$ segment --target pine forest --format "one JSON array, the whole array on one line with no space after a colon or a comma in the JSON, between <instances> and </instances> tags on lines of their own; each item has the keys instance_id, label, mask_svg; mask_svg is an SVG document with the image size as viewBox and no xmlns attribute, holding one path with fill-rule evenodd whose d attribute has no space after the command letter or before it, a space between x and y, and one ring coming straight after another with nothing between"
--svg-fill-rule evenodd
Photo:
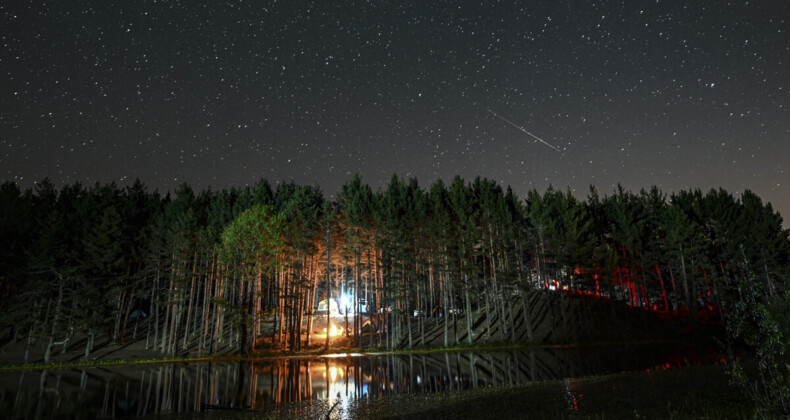
<instances>
[{"instance_id":1,"label":"pine forest","mask_svg":"<svg viewBox=\"0 0 790 420\"><path fill-rule=\"evenodd\" d=\"M49 361L54 353L72 350L78 336L86 360L100 337L118 345L130 340L145 340L146 348L163 355L228 353L248 355L263 346L291 350L329 343L329 334L315 335L311 316L327 297L352 306L353 323L344 333L361 348L413 348L424 343L419 334L426 319L441 319L444 346L465 343L446 331L451 328L468 329L470 341L473 318L462 314L485 313L487 320L497 318L504 338L515 341L516 313L529 314L532 293L583 294L653 311L685 311L696 317L701 309L725 312L751 289L759 296L783 296L790 279L790 237L778 213L749 190L735 196L725 190L664 192L655 187L631 193L620 186L605 195L591 188L584 201L564 190L530 191L523 197L489 179L436 181L428 187L394 176L386 187L375 190L354 175L331 200L319 187L285 183L273 186L264 179L250 187L197 191L184 184L172 194L151 193L140 180L129 186L71 184L59 188L46 179L27 191L8 181L0 189L0 321L17 342L25 342L33 356Z\"/></svg>"}]
</instances>

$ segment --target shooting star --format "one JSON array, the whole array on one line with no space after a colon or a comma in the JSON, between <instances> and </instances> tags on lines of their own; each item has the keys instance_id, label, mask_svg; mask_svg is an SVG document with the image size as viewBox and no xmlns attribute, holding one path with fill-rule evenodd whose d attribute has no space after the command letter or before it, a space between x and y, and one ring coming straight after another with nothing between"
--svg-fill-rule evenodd
<instances>
[{"instance_id":1,"label":"shooting star","mask_svg":"<svg viewBox=\"0 0 790 420\"><path fill-rule=\"evenodd\" d=\"M537 140L558 152L561 152L557 147L553 146L542 139L531 133L525 129L519 126L507 119L497 114L489 109L488 112L500 119L504 121Z\"/></svg>"}]
</instances>

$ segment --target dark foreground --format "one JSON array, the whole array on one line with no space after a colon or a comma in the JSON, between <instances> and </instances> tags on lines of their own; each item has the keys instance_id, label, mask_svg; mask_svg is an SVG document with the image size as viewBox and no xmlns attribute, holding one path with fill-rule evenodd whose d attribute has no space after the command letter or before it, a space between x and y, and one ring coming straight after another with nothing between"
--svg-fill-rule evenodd
<instances>
[{"instance_id":1,"label":"dark foreground","mask_svg":"<svg viewBox=\"0 0 790 420\"><path fill-rule=\"evenodd\" d=\"M730 385L724 365L709 365L667 370L655 370L614 374L576 379L557 380L498 388L489 388L433 394L407 394L375 399L365 399L330 402L326 400L285 404L263 411L225 410L219 409L201 413L152 417L174 419L326 419L589 419L740 419L752 417L751 405L739 388Z\"/></svg>"}]
</instances>

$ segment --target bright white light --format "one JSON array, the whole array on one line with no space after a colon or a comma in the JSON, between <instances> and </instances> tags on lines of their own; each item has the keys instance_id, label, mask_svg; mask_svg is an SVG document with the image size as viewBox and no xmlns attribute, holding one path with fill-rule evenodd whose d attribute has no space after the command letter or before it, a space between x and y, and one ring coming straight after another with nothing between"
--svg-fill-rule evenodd
<instances>
[{"instance_id":1,"label":"bright white light","mask_svg":"<svg viewBox=\"0 0 790 420\"><path fill-rule=\"evenodd\" d=\"M351 300L349 296L345 294L342 294L340 298L340 302L341 306L344 310L344 312L348 312L349 308L351 308Z\"/></svg>"}]
</instances>

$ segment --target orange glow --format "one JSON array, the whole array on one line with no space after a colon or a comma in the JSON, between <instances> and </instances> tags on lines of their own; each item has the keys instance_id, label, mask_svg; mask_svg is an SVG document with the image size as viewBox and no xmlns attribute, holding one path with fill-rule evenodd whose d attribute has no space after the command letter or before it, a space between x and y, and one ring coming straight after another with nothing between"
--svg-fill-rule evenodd
<instances>
[{"instance_id":1,"label":"orange glow","mask_svg":"<svg viewBox=\"0 0 790 420\"><path fill-rule=\"evenodd\" d=\"M338 381L338 377L342 378L343 376L343 370L335 366L330 366L329 371L330 380L333 385Z\"/></svg>"},{"instance_id":2,"label":"orange glow","mask_svg":"<svg viewBox=\"0 0 790 420\"><path fill-rule=\"evenodd\" d=\"M336 337L342 335L343 330L339 328L334 324L330 324L329 333L330 337ZM324 334L326 334L327 330L327 328L323 328Z\"/></svg>"}]
</instances>

